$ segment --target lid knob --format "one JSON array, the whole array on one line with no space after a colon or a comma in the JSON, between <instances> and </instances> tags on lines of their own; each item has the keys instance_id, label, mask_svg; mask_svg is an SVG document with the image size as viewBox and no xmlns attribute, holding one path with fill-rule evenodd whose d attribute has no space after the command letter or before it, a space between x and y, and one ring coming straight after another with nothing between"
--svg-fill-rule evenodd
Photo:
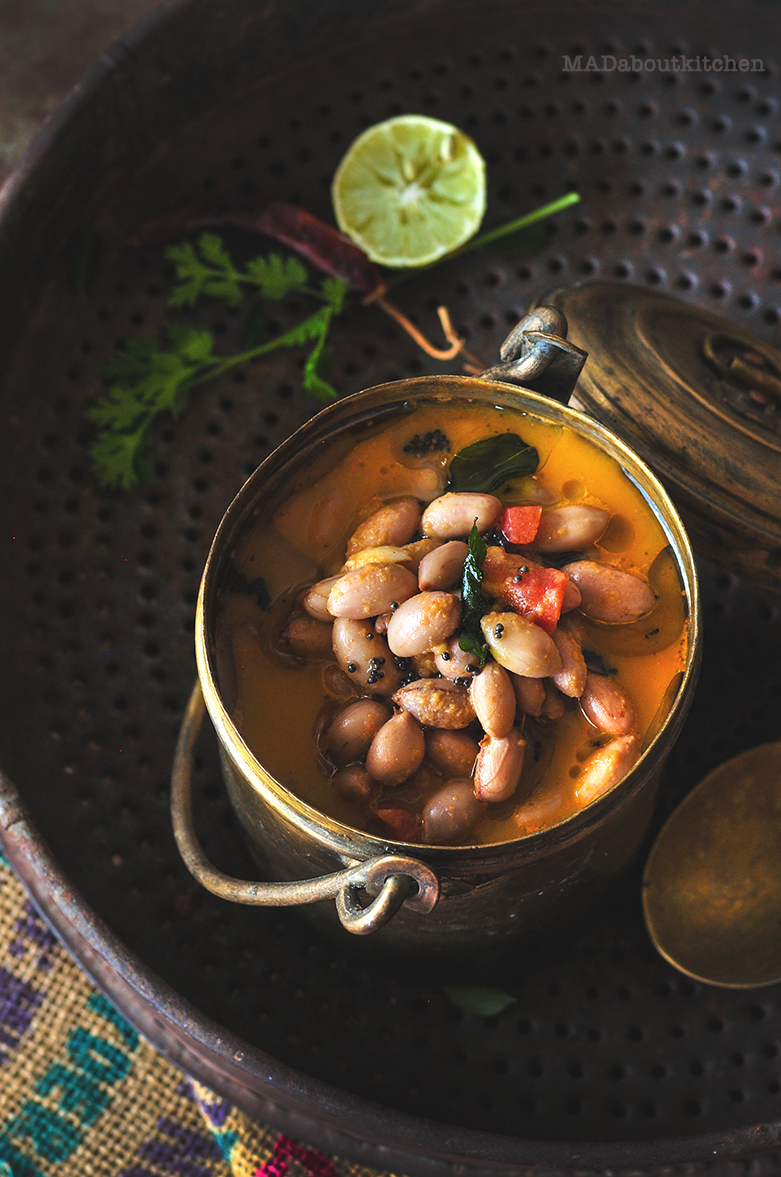
<instances>
[{"instance_id":1,"label":"lid knob","mask_svg":"<svg viewBox=\"0 0 781 1177\"><path fill-rule=\"evenodd\" d=\"M568 328L566 317L561 310L551 306L540 306L525 316L508 335L500 349L501 362L480 374L483 379L514 383L563 403L569 398L589 354L565 340Z\"/></svg>"}]
</instances>

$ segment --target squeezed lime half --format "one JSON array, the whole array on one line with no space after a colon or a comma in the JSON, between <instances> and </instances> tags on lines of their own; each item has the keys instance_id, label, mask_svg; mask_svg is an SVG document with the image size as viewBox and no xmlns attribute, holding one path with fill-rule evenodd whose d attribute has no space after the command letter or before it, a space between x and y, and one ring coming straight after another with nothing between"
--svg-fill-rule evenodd
<instances>
[{"instance_id":1,"label":"squeezed lime half","mask_svg":"<svg viewBox=\"0 0 781 1177\"><path fill-rule=\"evenodd\" d=\"M352 143L335 173L332 189L333 206L340 230L360 247L375 263L394 268L424 266L454 251L476 233L484 215L486 199L485 162L473 141L456 127L426 116L405 114L369 127Z\"/></svg>"}]
</instances>

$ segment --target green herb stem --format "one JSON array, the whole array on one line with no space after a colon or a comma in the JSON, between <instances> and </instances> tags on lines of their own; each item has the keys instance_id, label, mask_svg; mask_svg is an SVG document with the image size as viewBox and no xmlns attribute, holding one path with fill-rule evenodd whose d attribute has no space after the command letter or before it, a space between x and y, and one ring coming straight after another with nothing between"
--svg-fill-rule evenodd
<instances>
[{"instance_id":1,"label":"green herb stem","mask_svg":"<svg viewBox=\"0 0 781 1177\"><path fill-rule=\"evenodd\" d=\"M248 363L264 355L281 347L293 346L306 340L317 338L327 331L334 313L333 307L327 306L321 308L293 328L270 340L239 353L217 360L206 370L183 383L182 387L189 390L213 379L241 364Z\"/></svg>"},{"instance_id":2,"label":"green herb stem","mask_svg":"<svg viewBox=\"0 0 781 1177\"><path fill-rule=\"evenodd\" d=\"M493 243L498 240L558 213L578 203L581 199L579 194L575 192L570 192L550 203L474 237L451 256L455 257Z\"/></svg>"},{"instance_id":3,"label":"green herb stem","mask_svg":"<svg viewBox=\"0 0 781 1177\"><path fill-rule=\"evenodd\" d=\"M467 253L491 244L538 223L580 202L581 198L577 192L570 192L555 200L532 211L476 236L454 251L441 258L422 266L408 269L389 278L386 283L387 288L391 289L419 273L447 263Z\"/></svg>"}]
</instances>

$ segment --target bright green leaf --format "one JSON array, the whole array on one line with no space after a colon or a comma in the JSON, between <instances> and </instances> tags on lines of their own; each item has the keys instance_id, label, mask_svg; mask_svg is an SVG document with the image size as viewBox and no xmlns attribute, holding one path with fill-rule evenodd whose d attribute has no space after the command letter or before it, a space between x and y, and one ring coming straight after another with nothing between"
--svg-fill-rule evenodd
<instances>
[{"instance_id":1,"label":"bright green leaf","mask_svg":"<svg viewBox=\"0 0 781 1177\"><path fill-rule=\"evenodd\" d=\"M462 623L458 647L474 656L478 660L480 668L485 665L488 652L483 636L480 621L490 607L482 594L482 566L487 553L486 545L473 522L468 542L468 553L465 561L462 580Z\"/></svg>"},{"instance_id":2,"label":"bright green leaf","mask_svg":"<svg viewBox=\"0 0 781 1177\"><path fill-rule=\"evenodd\" d=\"M526 444L516 433L506 433L480 440L464 448L453 457L449 470L448 490L460 492L482 492L489 493L511 478L523 477L534 473L538 467L539 457L536 449Z\"/></svg>"},{"instance_id":3,"label":"bright green leaf","mask_svg":"<svg viewBox=\"0 0 781 1177\"><path fill-rule=\"evenodd\" d=\"M307 271L300 261L293 257L284 258L277 254L270 254L267 258L259 257L248 263L246 270L246 276L248 280L259 286L263 296L275 300L283 298L298 286L305 286L308 279Z\"/></svg>"},{"instance_id":4,"label":"bright green leaf","mask_svg":"<svg viewBox=\"0 0 781 1177\"><path fill-rule=\"evenodd\" d=\"M332 307L334 314L340 314L343 308L345 299L348 292L348 288L345 282L337 277L330 276L325 278L321 284L321 289L324 300Z\"/></svg>"}]
</instances>

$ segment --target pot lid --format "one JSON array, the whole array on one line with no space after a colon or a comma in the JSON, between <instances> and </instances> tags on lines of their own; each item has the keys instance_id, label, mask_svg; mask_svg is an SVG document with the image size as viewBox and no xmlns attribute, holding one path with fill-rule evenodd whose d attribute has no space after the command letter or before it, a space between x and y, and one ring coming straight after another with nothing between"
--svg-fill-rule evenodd
<instances>
[{"instance_id":1,"label":"pot lid","mask_svg":"<svg viewBox=\"0 0 781 1177\"><path fill-rule=\"evenodd\" d=\"M561 309L568 322L570 341L590 354L571 402L600 420L637 451L663 481L687 523L696 550L766 586L781 590L781 351L721 317L663 294L620 282L596 281L555 290L540 301Z\"/></svg>"}]
</instances>

